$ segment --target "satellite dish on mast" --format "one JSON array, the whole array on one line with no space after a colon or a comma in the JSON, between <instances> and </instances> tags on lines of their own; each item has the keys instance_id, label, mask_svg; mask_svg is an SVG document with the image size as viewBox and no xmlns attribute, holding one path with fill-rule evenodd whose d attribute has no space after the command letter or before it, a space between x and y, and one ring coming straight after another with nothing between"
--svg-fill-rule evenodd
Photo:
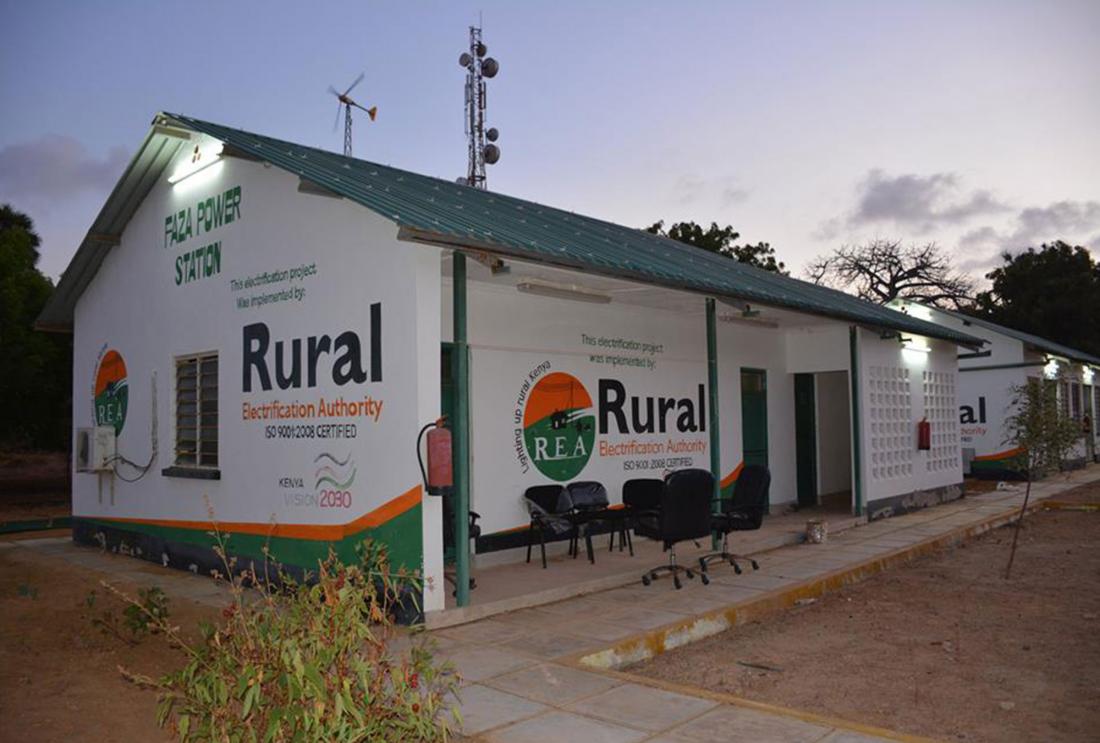
<instances>
[{"instance_id":1,"label":"satellite dish on mast","mask_svg":"<svg viewBox=\"0 0 1100 743\"><path fill-rule=\"evenodd\" d=\"M496 143L500 135L499 130L494 127L487 128L485 118L487 80L496 77L500 70L500 63L495 59L487 56L487 46L481 41L481 27L469 26L469 50L461 53L458 60L460 65L467 70L465 93L465 132L467 136L468 166L467 175L456 182L478 189L486 189L486 166L497 163L501 156L501 149Z\"/></svg>"}]
</instances>

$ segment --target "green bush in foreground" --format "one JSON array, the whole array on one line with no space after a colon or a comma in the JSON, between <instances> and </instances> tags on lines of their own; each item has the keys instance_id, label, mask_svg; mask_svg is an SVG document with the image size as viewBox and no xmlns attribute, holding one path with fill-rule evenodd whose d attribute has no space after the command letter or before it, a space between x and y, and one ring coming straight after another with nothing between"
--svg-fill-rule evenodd
<instances>
[{"instance_id":1,"label":"green bush in foreground","mask_svg":"<svg viewBox=\"0 0 1100 743\"><path fill-rule=\"evenodd\" d=\"M149 616L149 623L188 655L186 667L157 680L120 669L128 679L159 691L158 724L172 728L181 741L443 741L452 734L452 721L459 722L457 709L449 703L458 681L449 667L434 664L429 647L417 637L401 654L391 650L397 631L389 614L402 586L412 579L391 572L382 546L368 541L359 547L360 564L344 565L332 555L320 565L315 580L297 584L283 575L277 586L248 569L229 578L233 601L224 611L221 626L203 625L200 642L190 643L164 617ZM236 574L217 534L229 577Z\"/></svg>"}]
</instances>

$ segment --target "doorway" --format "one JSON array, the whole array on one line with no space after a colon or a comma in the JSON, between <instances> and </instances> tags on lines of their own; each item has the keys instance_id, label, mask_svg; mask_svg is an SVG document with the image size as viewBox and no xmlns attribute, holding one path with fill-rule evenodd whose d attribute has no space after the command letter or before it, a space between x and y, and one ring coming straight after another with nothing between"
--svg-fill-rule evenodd
<instances>
[{"instance_id":1,"label":"doorway","mask_svg":"<svg viewBox=\"0 0 1100 743\"><path fill-rule=\"evenodd\" d=\"M852 491L852 458L850 384L847 371L819 372L814 375L815 393L816 455L816 484L817 502L827 511L849 513L853 512Z\"/></svg>"}]
</instances>

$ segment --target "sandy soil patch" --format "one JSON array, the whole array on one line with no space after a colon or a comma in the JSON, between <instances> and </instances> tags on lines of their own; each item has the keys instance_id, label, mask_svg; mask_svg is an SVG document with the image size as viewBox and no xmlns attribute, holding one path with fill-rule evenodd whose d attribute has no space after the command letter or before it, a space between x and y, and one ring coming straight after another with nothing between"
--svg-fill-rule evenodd
<instances>
[{"instance_id":1,"label":"sandy soil patch","mask_svg":"<svg viewBox=\"0 0 1100 743\"><path fill-rule=\"evenodd\" d=\"M148 637L131 647L92 626L91 618L110 604L99 582L103 574L19 549L0 549L0 718L0 738L23 741L167 741L173 739L155 725L155 694L123 680L117 669L119 665L156 677L183 665L183 656L158 637ZM169 604L171 619L184 628L196 628L200 619L214 620L217 610L173 597ZM85 600L92 589L98 591L95 605L90 609ZM119 587L136 596L136 587L117 581Z\"/></svg>"},{"instance_id":2,"label":"sandy soil patch","mask_svg":"<svg viewBox=\"0 0 1100 743\"><path fill-rule=\"evenodd\" d=\"M662 679L925 736L958 741L1095 741L1100 723L1100 513L1049 511L1027 516L1010 581L1003 577L1013 531L1004 528L763 622L758 621L661 656L628 670ZM1075 489L1075 498L1100 498L1100 484Z\"/></svg>"}]
</instances>

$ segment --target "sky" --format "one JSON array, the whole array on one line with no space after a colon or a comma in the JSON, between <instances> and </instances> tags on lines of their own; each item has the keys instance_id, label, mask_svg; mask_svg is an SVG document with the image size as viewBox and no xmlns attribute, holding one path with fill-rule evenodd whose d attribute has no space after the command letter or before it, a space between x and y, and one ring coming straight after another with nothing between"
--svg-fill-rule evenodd
<instances>
[{"instance_id":1,"label":"sky","mask_svg":"<svg viewBox=\"0 0 1100 743\"><path fill-rule=\"evenodd\" d=\"M478 23L501 72L488 83L488 123L500 129L501 160L487 171L489 189L633 226L683 220L732 224L748 242L768 241L797 277L811 258L845 244L880 238L922 244L934 240L977 278L1000 262L999 254L1058 239L1100 251L1100 2L1093 0L925 2L791 2L534 2L204 2L0 0L0 200L31 215L43 240L40 268L55 279L62 273L158 111L176 112L331 150L343 147L329 84L342 88L366 72L354 96L379 110L377 121L355 120L355 156L452 180L466 171L461 53L467 46L468 26Z\"/></svg>"}]
</instances>

